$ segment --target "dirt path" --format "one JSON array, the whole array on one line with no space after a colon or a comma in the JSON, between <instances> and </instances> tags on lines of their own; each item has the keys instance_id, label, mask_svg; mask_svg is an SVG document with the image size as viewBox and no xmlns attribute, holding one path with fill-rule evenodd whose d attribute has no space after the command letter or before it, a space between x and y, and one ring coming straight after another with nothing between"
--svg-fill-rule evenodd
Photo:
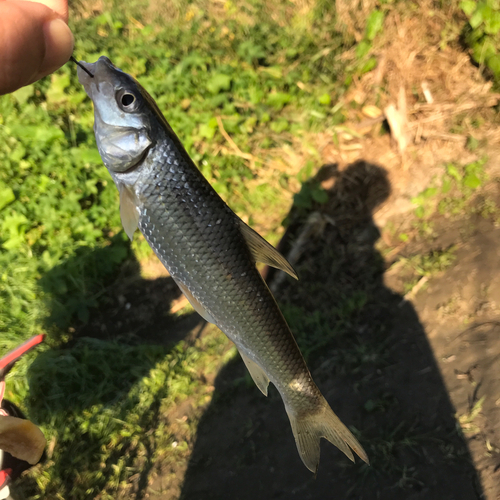
<instances>
[{"instance_id":1,"label":"dirt path","mask_svg":"<svg viewBox=\"0 0 500 500\"><path fill-rule=\"evenodd\" d=\"M472 234L466 238L458 252L456 264L442 276L431 280L429 287L425 292L418 295L414 303L425 329L457 415L483 486L485 498L500 499L500 280L499 276L500 262L500 227L496 227L489 221L478 218L472 221ZM457 235L453 230L450 234L446 232L440 237L445 240Z\"/></svg>"}]
</instances>

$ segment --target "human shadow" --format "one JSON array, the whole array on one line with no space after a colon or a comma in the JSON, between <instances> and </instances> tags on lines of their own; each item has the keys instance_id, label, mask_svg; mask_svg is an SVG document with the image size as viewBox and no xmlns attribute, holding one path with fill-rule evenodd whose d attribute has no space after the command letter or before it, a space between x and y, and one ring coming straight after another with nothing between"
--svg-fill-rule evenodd
<instances>
[{"instance_id":1,"label":"human shadow","mask_svg":"<svg viewBox=\"0 0 500 500\"><path fill-rule=\"evenodd\" d=\"M164 367L164 361L175 349L182 351L179 341L189 341L204 324L196 313L175 317L170 313L170 305L182 294L170 277L143 279L140 274L140 265L132 253L128 239L119 234L109 240L109 244L97 249L82 248L75 255L47 273L40 279L39 285L49 299L48 308L51 313L44 326L49 333L46 343L54 347L40 351L27 372L31 397L26 401L30 417L40 425L50 424L53 434L49 436L45 464L51 468L51 483L45 485L45 498L80 498L83 484L88 485L87 498L97 497L104 486L129 480L130 471L138 467L129 491L141 499L155 464L155 449L150 436L152 426L161 420L161 404L169 395L169 387L165 384L150 393L146 402L136 387L144 377L154 378L150 373L153 368ZM37 483L40 479L35 473L25 477L15 485L16 499L39 494ZM102 446L108 447L110 453L102 453ZM127 417L134 414L134 422Z\"/></svg>"},{"instance_id":2,"label":"human shadow","mask_svg":"<svg viewBox=\"0 0 500 500\"><path fill-rule=\"evenodd\" d=\"M322 441L321 461L316 479L301 463L280 396L272 386L267 399L255 388L240 358L225 366L217 376L213 399L201 420L181 493L182 500L279 498L322 499L407 499L466 500L482 498L482 488L454 415L454 411L424 330L412 305L384 285L384 260L375 246L380 234L371 217L375 209L389 196L390 186L386 171L378 166L359 161L340 172L335 165L327 165L301 189L287 219L288 228L279 249L286 255L294 255L299 282L286 278L277 286L279 274L269 273L268 280L307 361L316 382L336 413L358 438L370 456L371 466L359 462L353 464L329 443Z\"/></svg>"}]
</instances>

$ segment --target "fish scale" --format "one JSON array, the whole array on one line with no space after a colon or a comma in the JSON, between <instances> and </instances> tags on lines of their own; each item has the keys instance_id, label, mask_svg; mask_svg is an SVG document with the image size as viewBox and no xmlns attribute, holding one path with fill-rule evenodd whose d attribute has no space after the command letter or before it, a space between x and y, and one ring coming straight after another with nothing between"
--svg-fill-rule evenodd
<instances>
[{"instance_id":1,"label":"fish scale","mask_svg":"<svg viewBox=\"0 0 500 500\"><path fill-rule=\"evenodd\" d=\"M124 229L131 238L137 227L193 306L206 319L214 323L235 343L253 379L266 396L269 380L275 385L283 400L301 459L311 471L317 471L320 454L319 442L323 436L353 460L352 449L368 464L367 455L357 440L333 412L314 382L292 334L275 300L255 266L257 260L296 276L290 264L268 243L239 219L218 195L194 164L153 100L136 80L112 65L108 58L102 57L94 64L79 62L78 76L94 105L96 142L102 158L120 192L120 211Z\"/></svg>"},{"instance_id":2,"label":"fish scale","mask_svg":"<svg viewBox=\"0 0 500 500\"><path fill-rule=\"evenodd\" d=\"M212 188L204 178L196 174L191 165L180 165L173 173L169 167L172 155L178 155L174 144L167 143L158 148L151 160L156 185L145 185L137 194L143 205L138 227L172 277L184 284L217 322L217 326L235 343L246 350L252 345L252 353L258 364L263 363L267 355L282 361L276 364L277 377L268 369L268 377L282 391L303 372L307 370L301 355L287 356L288 351L298 351L296 344L272 296L255 267L234 215L218 195L214 195ZM210 199L204 203L206 210L202 214L186 201L195 190L198 199ZM195 264L190 269L187 264L179 268L179 248L189 254L188 263ZM242 310L238 300L243 294L246 307ZM240 332L245 332L245 338L241 338ZM168 233L168 238L158 237Z\"/></svg>"},{"instance_id":3,"label":"fish scale","mask_svg":"<svg viewBox=\"0 0 500 500\"><path fill-rule=\"evenodd\" d=\"M174 278L184 283L217 321L217 325L235 342L244 346L246 342L239 338L239 332L251 329L258 340L262 337L262 332L266 332L266 342L260 342L266 353L272 352L274 346L282 350L289 340L295 342L288 329L284 325L281 315L273 299L251 260L248 249L240 232L233 213L229 211L226 204L217 196L210 196L211 204L205 203L206 212L193 211L192 206L185 202L174 204L174 199L186 200L191 189L201 197L204 191L210 192L212 188L196 184L205 184L206 180L190 173L189 169L183 176L188 179L184 187L176 183L175 175L167 168L169 155L175 154L170 147L159 148L154 158L154 177L162 186L161 193L153 186L147 186L137 194L144 205L139 220L139 227L161 261ZM179 248L189 253L190 269L187 264L179 268ZM246 306L242 312L238 298L245 294L244 302ZM213 287L203 282L208 277ZM169 238L157 236L168 232ZM211 248L211 252L206 251L207 246ZM258 353L254 352L256 358L260 357Z\"/></svg>"}]
</instances>

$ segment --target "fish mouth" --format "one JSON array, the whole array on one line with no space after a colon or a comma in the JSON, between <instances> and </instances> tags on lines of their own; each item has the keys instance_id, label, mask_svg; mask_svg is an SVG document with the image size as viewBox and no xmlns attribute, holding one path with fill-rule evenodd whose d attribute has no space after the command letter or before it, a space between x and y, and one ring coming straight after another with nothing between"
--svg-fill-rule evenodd
<instances>
[{"instance_id":1,"label":"fish mouth","mask_svg":"<svg viewBox=\"0 0 500 500\"><path fill-rule=\"evenodd\" d=\"M83 61L78 62L77 72L78 80L83 86L88 96L92 99L92 91L94 85L99 91L99 81L108 74L110 70L117 70L108 57L102 55L96 62L90 63Z\"/></svg>"},{"instance_id":2,"label":"fish mouth","mask_svg":"<svg viewBox=\"0 0 500 500\"><path fill-rule=\"evenodd\" d=\"M77 74L79 82L82 84L88 96L92 99L92 93L91 84L95 76L97 63L88 63L84 61L79 61L79 65L84 66L85 70L79 66L77 68ZM95 75L92 77L86 72L88 71L91 75Z\"/></svg>"}]
</instances>

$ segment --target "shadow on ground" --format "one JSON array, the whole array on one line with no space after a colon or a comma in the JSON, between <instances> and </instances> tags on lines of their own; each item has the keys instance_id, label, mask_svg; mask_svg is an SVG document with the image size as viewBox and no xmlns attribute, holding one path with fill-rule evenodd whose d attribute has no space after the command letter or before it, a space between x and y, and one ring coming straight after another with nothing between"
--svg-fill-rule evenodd
<instances>
[{"instance_id":1,"label":"shadow on ground","mask_svg":"<svg viewBox=\"0 0 500 500\"><path fill-rule=\"evenodd\" d=\"M316 479L302 464L296 450L289 423L278 393L271 388L267 400L253 385L241 360L228 365L217 375L213 400L202 418L182 489L181 499L197 500L229 498L236 500L292 498L309 499L407 499L466 500L482 498L482 490L424 330L412 305L384 285L384 262L375 245L380 235L372 220L372 213L389 195L390 187L384 168L358 161L340 173L334 165L323 167L317 177L305 184L288 218L290 224L280 249L286 254L300 255L296 267L301 280L297 283L287 278L278 288L276 296L306 358L318 385L336 413L355 433L370 456L371 467L359 462L353 464L331 445L323 441L320 468ZM161 498L173 498L159 477L154 486ZM321 192L320 185L327 188L327 200ZM302 240L302 248L293 247Z\"/></svg>"},{"instance_id":2,"label":"shadow on ground","mask_svg":"<svg viewBox=\"0 0 500 500\"><path fill-rule=\"evenodd\" d=\"M57 347L40 352L29 368L28 377L30 387L29 414L37 424L49 425L55 432L48 444L45 465L52 468L50 485L46 485L45 498L75 498L77 490L81 499L82 483L89 486L87 498L94 498L106 484L116 487L130 476L130 470L142 465L131 483L138 499L143 496L156 460L152 427L161 421L161 404L169 395L170 387L151 388L146 402L134 387L175 350L182 351L178 346L180 341L194 339L204 324L196 313L177 318L170 314L170 304L180 296L180 291L171 278L141 279L139 265L130 250L129 243L119 235L111 240L110 245L99 249L83 249L75 256L42 277L39 284L51 299L50 307L51 315L47 320L48 344L57 339ZM15 499L30 497L39 493L37 481L41 479L36 472L18 482ZM109 453L103 453L103 443L109 447ZM151 384L158 384L153 378Z\"/></svg>"}]
</instances>

